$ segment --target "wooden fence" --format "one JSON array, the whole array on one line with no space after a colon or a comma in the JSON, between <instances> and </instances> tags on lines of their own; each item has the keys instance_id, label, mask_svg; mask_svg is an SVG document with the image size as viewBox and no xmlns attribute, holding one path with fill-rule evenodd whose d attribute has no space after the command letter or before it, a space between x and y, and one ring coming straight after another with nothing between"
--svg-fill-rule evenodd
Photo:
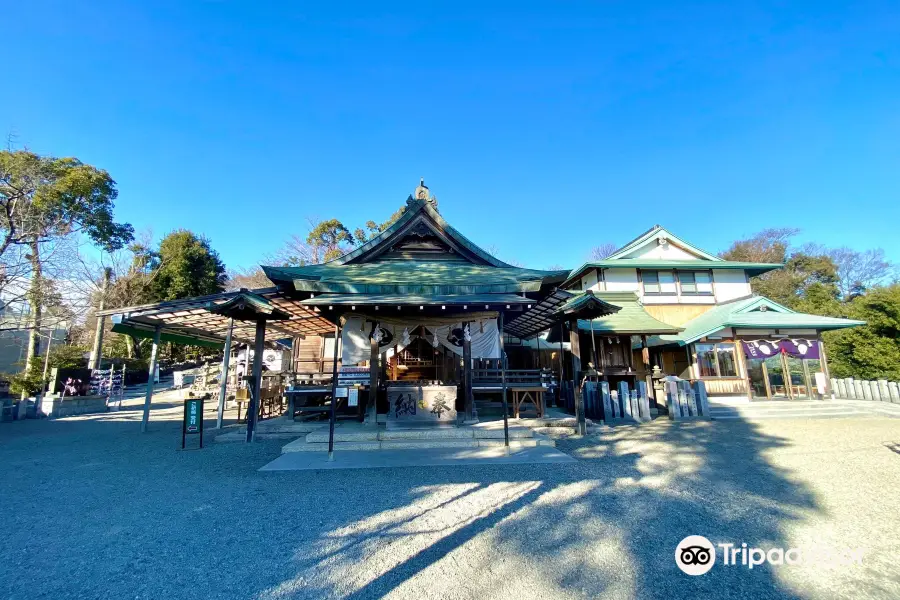
<instances>
[{"instance_id":1,"label":"wooden fence","mask_svg":"<svg viewBox=\"0 0 900 600\"><path fill-rule=\"evenodd\" d=\"M860 380L852 378L839 379L831 378L831 388L836 397L843 399L851 399L890 402L900 404L900 384L886 380Z\"/></svg>"}]
</instances>

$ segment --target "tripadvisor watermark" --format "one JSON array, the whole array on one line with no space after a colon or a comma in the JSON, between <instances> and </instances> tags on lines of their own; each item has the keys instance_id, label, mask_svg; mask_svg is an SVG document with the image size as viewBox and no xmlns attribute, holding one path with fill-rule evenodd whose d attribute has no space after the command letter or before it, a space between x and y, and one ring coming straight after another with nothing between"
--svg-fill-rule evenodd
<instances>
[{"instance_id":1,"label":"tripadvisor watermark","mask_svg":"<svg viewBox=\"0 0 900 600\"><path fill-rule=\"evenodd\" d=\"M862 563L863 550L858 548L836 548L819 545L804 546L787 548L775 547L763 548L751 546L746 543L712 543L705 536L692 535L683 539L675 548L675 560L678 567L685 573L693 576L705 574L718 562L724 567L738 567L750 570L765 565L781 566L814 565L858 565Z\"/></svg>"}]
</instances>

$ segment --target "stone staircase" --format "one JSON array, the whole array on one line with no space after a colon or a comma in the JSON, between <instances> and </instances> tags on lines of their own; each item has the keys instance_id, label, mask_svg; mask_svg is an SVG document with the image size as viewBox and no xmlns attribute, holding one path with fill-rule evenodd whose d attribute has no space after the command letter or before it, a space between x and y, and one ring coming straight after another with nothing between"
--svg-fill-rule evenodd
<instances>
[{"instance_id":1,"label":"stone staircase","mask_svg":"<svg viewBox=\"0 0 900 600\"><path fill-rule=\"evenodd\" d=\"M334 450L372 451L381 450L408 450L438 448L452 448L456 449L498 447L504 444L503 422L490 421L469 426L413 429L386 429L355 423L341 423L335 428ZM329 432L326 427L309 433L305 436L287 444L282 449L282 453L328 451ZM510 448L520 448L542 446L555 446L555 442L546 436L536 433L530 428L517 425L509 425Z\"/></svg>"}]
</instances>

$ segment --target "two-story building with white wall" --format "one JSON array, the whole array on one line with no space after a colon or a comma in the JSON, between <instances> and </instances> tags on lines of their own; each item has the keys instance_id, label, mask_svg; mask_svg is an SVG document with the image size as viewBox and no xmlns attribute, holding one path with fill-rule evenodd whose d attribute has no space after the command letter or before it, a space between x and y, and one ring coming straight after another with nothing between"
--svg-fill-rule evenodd
<instances>
[{"instance_id":1,"label":"two-story building with white wall","mask_svg":"<svg viewBox=\"0 0 900 600\"><path fill-rule=\"evenodd\" d=\"M658 366L665 374L704 380L711 398L765 399L770 398L814 398L829 392L827 359L819 336L822 331L862 325L857 321L798 313L768 299L753 294L749 278L780 268L784 265L727 261L693 246L657 225L602 260L589 262L572 271L562 287L571 291L589 291L610 303L629 306L630 310L578 324L595 356L592 362L602 370L605 361L596 348L614 340L617 334L629 334L638 352L630 360L638 376L647 376L649 366Z\"/></svg>"}]
</instances>

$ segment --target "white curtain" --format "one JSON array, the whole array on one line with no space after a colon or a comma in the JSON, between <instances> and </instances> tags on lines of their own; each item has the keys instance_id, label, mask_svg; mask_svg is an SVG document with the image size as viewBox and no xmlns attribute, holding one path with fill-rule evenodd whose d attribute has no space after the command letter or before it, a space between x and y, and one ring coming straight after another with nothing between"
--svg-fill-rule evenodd
<instances>
[{"instance_id":1,"label":"white curtain","mask_svg":"<svg viewBox=\"0 0 900 600\"><path fill-rule=\"evenodd\" d=\"M362 317L348 317L342 330L342 356L343 364L348 366L357 364L370 359L370 349L369 336L372 330L373 322ZM390 342L380 344L380 353L388 352L389 356L396 350L401 350L406 346L402 343L404 328L411 332L415 326L403 326L379 322L380 328L386 331L390 338ZM419 336L410 334L410 343Z\"/></svg>"},{"instance_id":2,"label":"white curtain","mask_svg":"<svg viewBox=\"0 0 900 600\"><path fill-rule=\"evenodd\" d=\"M380 346L381 353L387 352L389 356L405 347L402 343L404 329L410 333L410 342L418 337L410 332L422 324L427 332L426 340L429 344L433 343L433 335L437 335L439 344L461 357L463 353L462 346L456 346L448 340L453 330L462 330L462 324L430 326L419 323L402 324L379 322L379 326L391 335L390 343ZM369 335L372 330L372 321L361 317L348 317L342 331L342 358L345 365L354 365L370 359ZM472 358L499 358L500 351L497 321L494 317L470 322Z\"/></svg>"},{"instance_id":3,"label":"white curtain","mask_svg":"<svg viewBox=\"0 0 900 600\"><path fill-rule=\"evenodd\" d=\"M496 319L486 319L481 321L470 322L469 328L471 337L472 358L500 358L499 331ZM431 342L432 336L436 334L441 345L450 350L459 356L463 356L463 347L452 344L448 339L454 329L462 329L462 323L453 325L433 327L425 326L428 333L428 341Z\"/></svg>"}]
</instances>

